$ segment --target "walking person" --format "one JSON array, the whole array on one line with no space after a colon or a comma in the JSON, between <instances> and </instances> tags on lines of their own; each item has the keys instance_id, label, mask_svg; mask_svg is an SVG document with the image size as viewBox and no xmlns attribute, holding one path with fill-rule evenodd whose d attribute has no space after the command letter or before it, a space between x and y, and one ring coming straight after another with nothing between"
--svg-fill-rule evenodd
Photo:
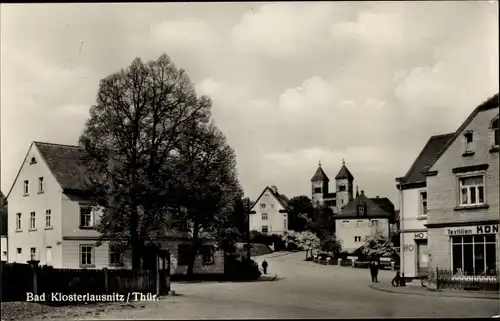
<instances>
[{"instance_id":1,"label":"walking person","mask_svg":"<svg viewBox=\"0 0 500 321\"><path fill-rule=\"evenodd\" d=\"M267 273L268 264L266 260L265 259L262 263L262 267L264 274L268 274Z\"/></svg>"},{"instance_id":2,"label":"walking person","mask_svg":"<svg viewBox=\"0 0 500 321\"><path fill-rule=\"evenodd\" d=\"M374 263L374 282L378 283L378 273L380 264L378 260L377 259Z\"/></svg>"},{"instance_id":3,"label":"walking person","mask_svg":"<svg viewBox=\"0 0 500 321\"><path fill-rule=\"evenodd\" d=\"M376 265L374 264L376 264L374 260L373 259L370 263L369 267L371 276L372 282L376 282L376 278L375 273Z\"/></svg>"}]
</instances>

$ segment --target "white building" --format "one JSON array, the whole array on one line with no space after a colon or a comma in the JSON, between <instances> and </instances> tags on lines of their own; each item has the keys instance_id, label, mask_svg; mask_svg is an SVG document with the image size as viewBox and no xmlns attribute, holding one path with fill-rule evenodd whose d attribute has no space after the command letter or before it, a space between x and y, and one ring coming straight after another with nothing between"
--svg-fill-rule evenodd
<instances>
[{"instance_id":1,"label":"white building","mask_svg":"<svg viewBox=\"0 0 500 321\"><path fill-rule=\"evenodd\" d=\"M84 183L85 172L80 160L83 155L83 150L76 146L36 142L31 145L12 186L7 196L8 202L8 262L25 263L30 260L40 261L40 265L51 265L56 268L131 268L130 251L121 252L114 248L107 242L103 242L100 246L96 245L100 235L96 228L102 212L99 208L91 207ZM159 237L154 241L163 249L168 249L174 261L179 263L173 268L172 273L185 273L189 254L189 232L182 230L166 231L165 235ZM207 241L195 261L195 273L216 273L223 272L224 258L220 251L215 251L213 244Z\"/></svg>"},{"instance_id":2,"label":"white building","mask_svg":"<svg viewBox=\"0 0 500 321\"><path fill-rule=\"evenodd\" d=\"M335 217L336 238L342 241L342 251L352 254L363 245L366 237L372 235L377 232L388 238L390 234L390 224L394 223L395 215L394 206L388 198L367 198L363 190L360 195L346 205Z\"/></svg>"},{"instance_id":3,"label":"white building","mask_svg":"<svg viewBox=\"0 0 500 321\"><path fill-rule=\"evenodd\" d=\"M432 136L428 141L404 177L397 178L399 194L400 220L401 254L401 272L407 278L413 278L427 274L428 260L428 235L426 226L427 222L427 201L426 178L423 172L436 157L453 135L453 133L441 135Z\"/></svg>"},{"instance_id":4,"label":"white building","mask_svg":"<svg viewBox=\"0 0 500 321\"><path fill-rule=\"evenodd\" d=\"M280 234L288 230L288 216L289 210L288 199L285 195L279 194L275 185L270 187L266 187L250 209L249 226L250 231L255 230L267 234Z\"/></svg>"},{"instance_id":5,"label":"white building","mask_svg":"<svg viewBox=\"0 0 500 321\"><path fill-rule=\"evenodd\" d=\"M8 247L7 224L7 208L6 199L3 193L0 190L0 225L1 223L0 230L0 245L1 261L7 261L8 255Z\"/></svg>"}]
</instances>

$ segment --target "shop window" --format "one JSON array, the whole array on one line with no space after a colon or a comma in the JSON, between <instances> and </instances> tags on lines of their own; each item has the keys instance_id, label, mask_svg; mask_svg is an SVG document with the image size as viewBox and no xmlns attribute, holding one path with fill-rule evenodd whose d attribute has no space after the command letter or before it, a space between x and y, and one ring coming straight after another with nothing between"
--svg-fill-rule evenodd
<instances>
[{"instance_id":1,"label":"shop window","mask_svg":"<svg viewBox=\"0 0 500 321\"><path fill-rule=\"evenodd\" d=\"M496 252L495 235L475 235L473 236L452 236L452 268L454 273L462 273L465 275L481 275L493 273L496 268Z\"/></svg>"}]
</instances>

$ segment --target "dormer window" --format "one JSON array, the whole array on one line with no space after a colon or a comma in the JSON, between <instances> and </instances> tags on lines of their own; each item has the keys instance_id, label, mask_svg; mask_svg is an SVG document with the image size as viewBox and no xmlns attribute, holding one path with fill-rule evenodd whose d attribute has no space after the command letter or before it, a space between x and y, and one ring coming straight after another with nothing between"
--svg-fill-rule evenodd
<instances>
[{"instance_id":1,"label":"dormer window","mask_svg":"<svg viewBox=\"0 0 500 321\"><path fill-rule=\"evenodd\" d=\"M37 162L35 157L34 157L32 157L30 161L30 165L38 163Z\"/></svg>"},{"instance_id":2,"label":"dormer window","mask_svg":"<svg viewBox=\"0 0 500 321\"><path fill-rule=\"evenodd\" d=\"M496 119L493 120L490 127L492 135L493 147L499 147L500 141L500 140L499 119L497 115Z\"/></svg>"},{"instance_id":3,"label":"dormer window","mask_svg":"<svg viewBox=\"0 0 500 321\"><path fill-rule=\"evenodd\" d=\"M358 208L358 212L360 215L364 215L366 210L366 207L363 205L359 205Z\"/></svg>"}]
</instances>

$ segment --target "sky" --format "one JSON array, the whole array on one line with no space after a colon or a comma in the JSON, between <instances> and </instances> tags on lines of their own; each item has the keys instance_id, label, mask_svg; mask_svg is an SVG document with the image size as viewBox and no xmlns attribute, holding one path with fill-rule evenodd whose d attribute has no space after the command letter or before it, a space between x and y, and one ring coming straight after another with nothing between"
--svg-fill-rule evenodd
<instances>
[{"instance_id":1,"label":"sky","mask_svg":"<svg viewBox=\"0 0 500 321\"><path fill-rule=\"evenodd\" d=\"M198 93L212 97L212 116L236 153L239 179L246 195L255 200L266 186L276 185L280 193L291 197L301 195L311 196L311 178L320 162L332 181L342 165L342 158L355 178L354 183L370 197L389 197L398 209L395 177L404 176L430 136L455 131L477 105L498 92L499 82L498 3L494 1L426 2L277 2L106 4L1 4L0 22L1 186L2 191L7 194L32 141L76 144L96 97L99 80L128 66L138 56L146 62L166 53L178 67L187 71Z\"/></svg>"}]
</instances>

